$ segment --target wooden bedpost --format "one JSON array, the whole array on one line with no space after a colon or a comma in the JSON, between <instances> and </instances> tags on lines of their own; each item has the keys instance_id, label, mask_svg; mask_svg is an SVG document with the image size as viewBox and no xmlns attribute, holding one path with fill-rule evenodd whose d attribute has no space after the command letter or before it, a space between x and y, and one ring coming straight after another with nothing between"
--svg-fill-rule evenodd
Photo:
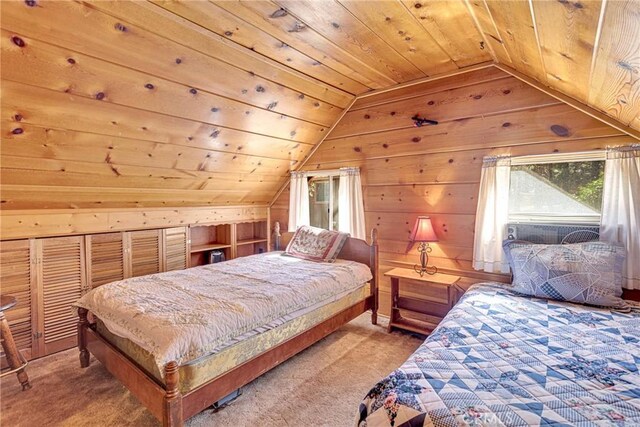
<instances>
[{"instance_id":1,"label":"wooden bedpost","mask_svg":"<svg viewBox=\"0 0 640 427\"><path fill-rule=\"evenodd\" d=\"M77 326L78 347L79 351L79 356L80 364L81 368L85 368L89 366L90 362L90 354L86 346L86 331L89 326L89 323L87 318L88 310L83 308L78 308L78 312L79 320Z\"/></svg>"},{"instance_id":2,"label":"wooden bedpost","mask_svg":"<svg viewBox=\"0 0 640 427\"><path fill-rule=\"evenodd\" d=\"M164 398L163 419L163 427L179 427L183 426L182 396L179 390L179 367L176 361L170 361L165 367L165 373L166 393Z\"/></svg>"},{"instance_id":3,"label":"wooden bedpost","mask_svg":"<svg viewBox=\"0 0 640 427\"><path fill-rule=\"evenodd\" d=\"M379 299L378 290L379 285L378 280L378 233L376 228L373 228L371 232L371 258L370 262L373 267L372 270L371 291L373 297L373 301L372 314L371 321L373 325L377 324L378 297Z\"/></svg>"}]
</instances>

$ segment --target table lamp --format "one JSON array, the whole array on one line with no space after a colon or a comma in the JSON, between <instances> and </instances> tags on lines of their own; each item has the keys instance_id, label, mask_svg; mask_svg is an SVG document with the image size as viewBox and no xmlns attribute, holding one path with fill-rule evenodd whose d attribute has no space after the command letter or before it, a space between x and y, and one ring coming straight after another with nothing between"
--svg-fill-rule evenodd
<instances>
[{"instance_id":1,"label":"table lamp","mask_svg":"<svg viewBox=\"0 0 640 427\"><path fill-rule=\"evenodd\" d=\"M432 275L437 272L437 266L427 266L428 260L428 255L433 249L429 246L429 242L437 242L438 239L429 216L418 216L412 232L410 236L410 243L419 243L418 248L420 255L420 265L415 265L414 268L417 273L419 273L421 277L426 273Z\"/></svg>"}]
</instances>

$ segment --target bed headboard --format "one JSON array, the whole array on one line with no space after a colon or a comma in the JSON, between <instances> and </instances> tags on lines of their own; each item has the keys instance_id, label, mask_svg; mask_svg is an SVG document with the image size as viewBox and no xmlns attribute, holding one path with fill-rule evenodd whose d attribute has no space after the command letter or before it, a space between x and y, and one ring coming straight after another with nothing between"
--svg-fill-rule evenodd
<instances>
[{"instance_id":1,"label":"bed headboard","mask_svg":"<svg viewBox=\"0 0 640 427\"><path fill-rule=\"evenodd\" d=\"M365 240L350 237L348 238L338 256L339 259L352 260L367 265L372 269L377 268L378 258L378 254L377 229L373 228L371 232L371 244L368 244ZM280 239L280 249L284 250L294 235L294 232L282 232Z\"/></svg>"},{"instance_id":2,"label":"bed headboard","mask_svg":"<svg viewBox=\"0 0 640 427\"><path fill-rule=\"evenodd\" d=\"M361 239L349 237L338 255L338 259L351 260L367 265L370 269L372 276L370 283L370 292L373 297L373 321L375 325L377 315L376 315L379 304L378 291L379 282L378 271L378 242L377 229L373 228L370 236L371 244ZM280 236L280 249L284 250L292 238L294 234L293 232L283 232Z\"/></svg>"}]
</instances>

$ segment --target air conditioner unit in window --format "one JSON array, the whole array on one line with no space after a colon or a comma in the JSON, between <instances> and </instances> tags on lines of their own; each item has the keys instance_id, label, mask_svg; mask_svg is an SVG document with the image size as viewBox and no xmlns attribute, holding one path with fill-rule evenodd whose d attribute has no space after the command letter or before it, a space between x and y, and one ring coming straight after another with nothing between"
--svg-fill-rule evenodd
<instances>
[{"instance_id":1,"label":"air conditioner unit in window","mask_svg":"<svg viewBox=\"0 0 640 427\"><path fill-rule=\"evenodd\" d=\"M508 239L524 240L532 243L545 244L577 243L598 240L599 238L599 226L595 225L563 224L555 224L515 223L511 223L507 225L507 233Z\"/></svg>"}]
</instances>

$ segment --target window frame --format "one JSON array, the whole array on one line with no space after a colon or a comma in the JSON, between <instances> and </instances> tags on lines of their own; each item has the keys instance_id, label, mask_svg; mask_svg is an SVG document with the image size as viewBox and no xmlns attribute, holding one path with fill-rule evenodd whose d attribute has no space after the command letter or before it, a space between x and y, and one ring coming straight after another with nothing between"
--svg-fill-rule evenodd
<instances>
[{"instance_id":1,"label":"window frame","mask_svg":"<svg viewBox=\"0 0 640 427\"><path fill-rule=\"evenodd\" d=\"M327 230L334 231L333 221L334 207L334 187L333 182L334 178L339 178L340 174L340 170L336 169L336 170L315 171L312 173L308 173L307 178L309 182L317 178L328 178L329 190L329 195L328 206L329 210L328 215L328 226ZM314 202L320 204L325 204L328 202L315 202L315 194L314 197Z\"/></svg>"},{"instance_id":2,"label":"window frame","mask_svg":"<svg viewBox=\"0 0 640 427\"><path fill-rule=\"evenodd\" d=\"M602 151L588 151L590 152L560 153L511 157L511 167L516 166L523 166L541 164L579 162L596 161L606 161L606 152ZM561 216L526 214L516 214L508 213L508 222L515 224L521 223L542 224L565 224L570 225L574 224L595 225L599 225L601 220L602 212L597 216L588 216L584 215L576 216Z\"/></svg>"}]
</instances>

